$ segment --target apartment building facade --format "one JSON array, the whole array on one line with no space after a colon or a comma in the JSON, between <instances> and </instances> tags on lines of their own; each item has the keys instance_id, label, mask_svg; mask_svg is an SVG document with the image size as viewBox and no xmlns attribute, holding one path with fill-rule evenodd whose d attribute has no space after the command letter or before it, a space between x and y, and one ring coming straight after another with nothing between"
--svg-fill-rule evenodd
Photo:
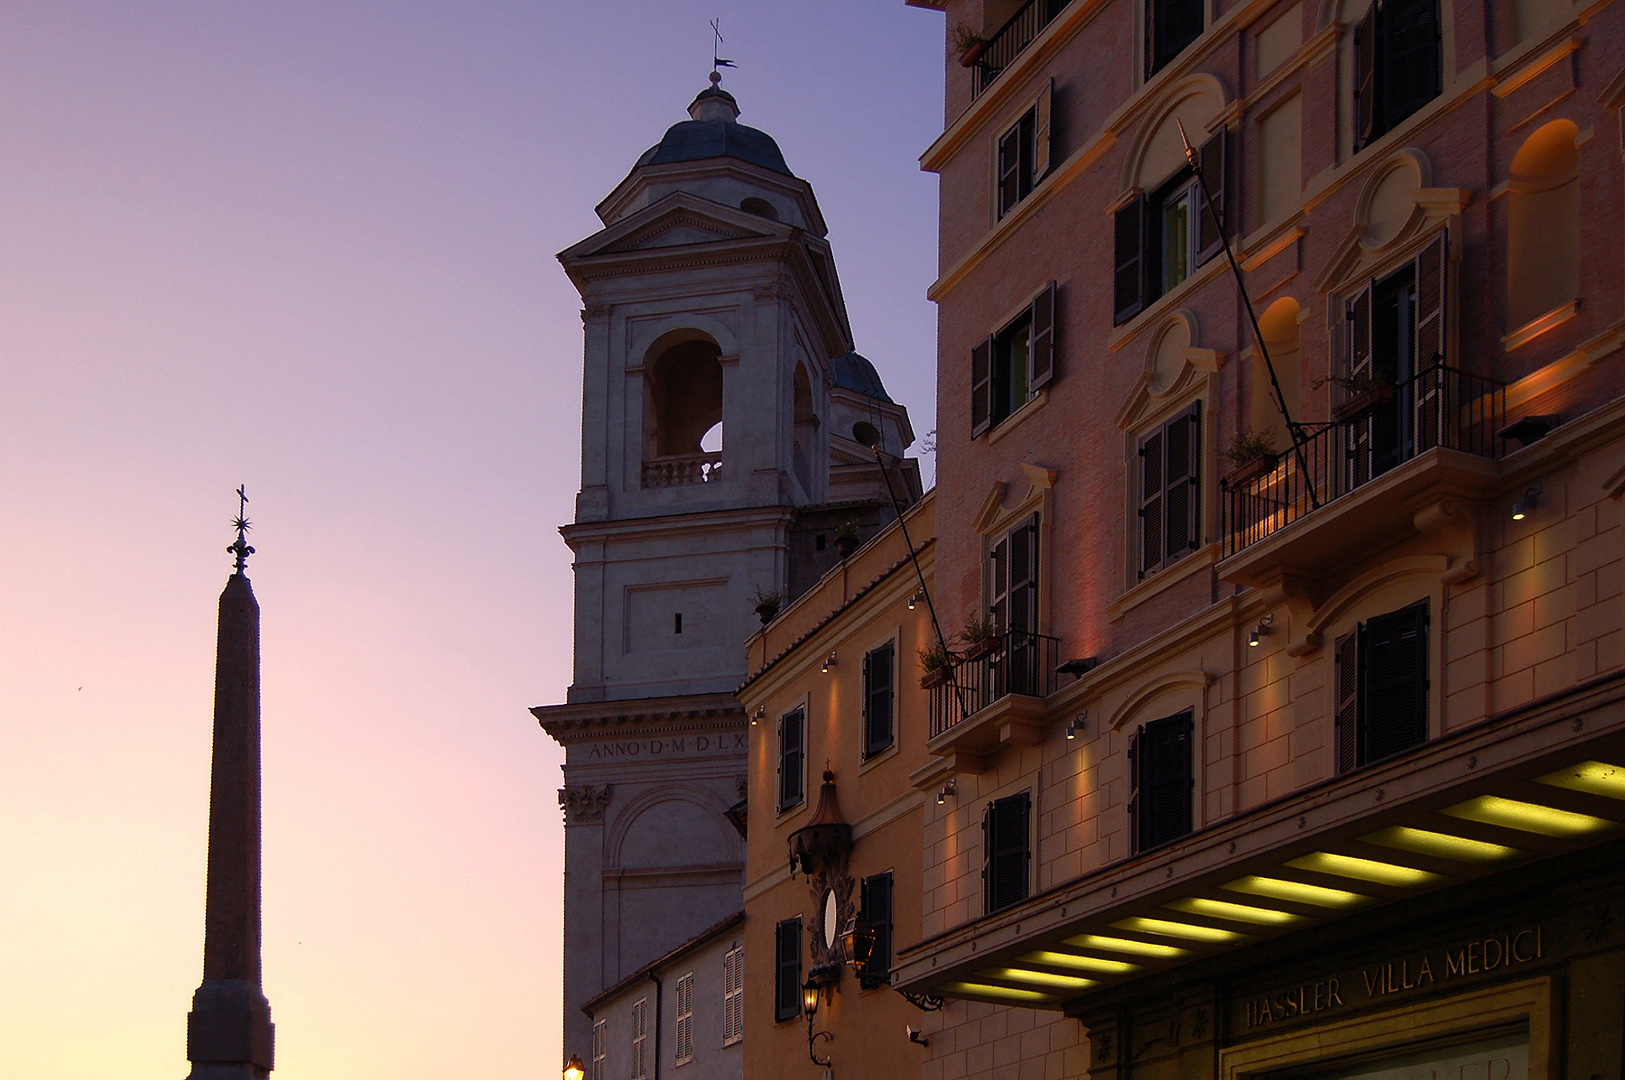
<instances>
[{"instance_id":1,"label":"apartment building facade","mask_svg":"<svg viewBox=\"0 0 1625 1080\"><path fill-rule=\"evenodd\" d=\"M947 1001L928 1021L925 1077L1346 1075L1620 1076L1625 961L1625 604L1620 581L1625 459L1624 8L1553 0L1031 0L910 0L944 12L946 128L922 159L941 179L937 529L934 599L947 624L990 622L991 648L963 649L949 691L930 692L925 764L911 773L924 831L919 943L897 947L891 985Z\"/></svg>"}]
</instances>

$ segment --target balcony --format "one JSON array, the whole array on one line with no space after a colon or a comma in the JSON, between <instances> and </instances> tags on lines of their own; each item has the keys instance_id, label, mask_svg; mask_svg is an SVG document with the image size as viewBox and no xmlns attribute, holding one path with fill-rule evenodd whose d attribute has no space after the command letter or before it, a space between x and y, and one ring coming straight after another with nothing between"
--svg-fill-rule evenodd
<instances>
[{"instance_id":1,"label":"balcony","mask_svg":"<svg viewBox=\"0 0 1625 1080\"><path fill-rule=\"evenodd\" d=\"M988 40L987 46L973 66L972 100L978 97L1056 17L1071 0L1030 0Z\"/></svg>"},{"instance_id":2,"label":"balcony","mask_svg":"<svg viewBox=\"0 0 1625 1080\"><path fill-rule=\"evenodd\" d=\"M721 479L722 461L721 451L695 455L680 455L656 457L642 462L642 487L647 489L717 482Z\"/></svg>"},{"instance_id":3,"label":"balcony","mask_svg":"<svg viewBox=\"0 0 1625 1080\"><path fill-rule=\"evenodd\" d=\"M930 688L928 750L935 754L959 757L967 771L980 771L980 760L1004 744L1034 745L1040 739L1044 699L1057 689L1058 638L1013 630L960 657L949 669L948 678Z\"/></svg>"},{"instance_id":4,"label":"balcony","mask_svg":"<svg viewBox=\"0 0 1625 1080\"><path fill-rule=\"evenodd\" d=\"M1318 576L1329 566L1387 545L1411 529L1416 513L1427 500L1443 496L1479 497L1493 489L1498 473L1492 461L1501 453L1496 434L1505 422L1505 384L1437 364L1403 384L1372 389L1339 405L1340 416L1244 479L1221 480L1223 560L1218 568L1223 579L1257 586L1279 571Z\"/></svg>"}]
</instances>

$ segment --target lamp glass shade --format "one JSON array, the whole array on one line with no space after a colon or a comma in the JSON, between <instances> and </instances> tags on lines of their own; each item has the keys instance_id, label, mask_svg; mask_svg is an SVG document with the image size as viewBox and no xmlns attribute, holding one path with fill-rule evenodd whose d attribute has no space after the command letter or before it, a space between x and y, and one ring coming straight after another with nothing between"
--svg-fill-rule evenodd
<instances>
[{"instance_id":1,"label":"lamp glass shade","mask_svg":"<svg viewBox=\"0 0 1625 1080\"><path fill-rule=\"evenodd\" d=\"M815 1015L817 1011L820 988L810 977L803 986L803 1012L809 1019Z\"/></svg>"},{"instance_id":2,"label":"lamp glass shade","mask_svg":"<svg viewBox=\"0 0 1625 1080\"><path fill-rule=\"evenodd\" d=\"M874 931L865 920L855 918L848 921L842 935L842 945L849 963L858 975L862 975L871 957L874 943Z\"/></svg>"},{"instance_id":3,"label":"lamp glass shade","mask_svg":"<svg viewBox=\"0 0 1625 1080\"><path fill-rule=\"evenodd\" d=\"M563 1072L563 1080L584 1080L585 1074L585 1069L578 1055L572 1054L565 1066Z\"/></svg>"}]
</instances>

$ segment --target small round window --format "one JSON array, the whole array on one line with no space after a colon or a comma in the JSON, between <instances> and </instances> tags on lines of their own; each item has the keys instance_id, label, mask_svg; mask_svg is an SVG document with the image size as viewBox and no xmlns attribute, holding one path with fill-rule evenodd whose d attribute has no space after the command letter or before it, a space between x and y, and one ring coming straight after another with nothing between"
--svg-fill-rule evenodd
<instances>
[{"instance_id":1,"label":"small round window","mask_svg":"<svg viewBox=\"0 0 1625 1080\"><path fill-rule=\"evenodd\" d=\"M771 203L759 197L747 197L740 203L740 210L775 221L779 219L777 211Z\"/></svg>"},{"instance_id":2,"label":"small round window","mask_svg":"<svg viewBox=\"0 0 1625 1080\"><path fill-rule=\"evenodd\" d=\"M855 441L864 446L869 447L877 446L880 441L880 433L873 425L867 422L860 421L853 425L852 434Z\"/></svg>"}]
</instances>

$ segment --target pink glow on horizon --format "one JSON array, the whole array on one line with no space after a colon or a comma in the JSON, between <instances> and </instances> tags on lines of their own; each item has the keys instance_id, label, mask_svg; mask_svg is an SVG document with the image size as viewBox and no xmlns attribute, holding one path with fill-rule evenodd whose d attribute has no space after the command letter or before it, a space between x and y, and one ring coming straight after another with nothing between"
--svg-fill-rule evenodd
<instances>
[{"instance_id":1,"label":"pink glow on horizon","mask_svg":"<svg viewBox=\"0 0 1625 1080\"><path fill-rule=\"evenodd\" d=\"M579 471L579 300L552 255L598 228L592 209L706 83L711 18L720 12L743 122L768 130L821 198L858 341L923 434L933 427L935 184L916 159L940 128L941 16L890 2L727 4L155 3L14 3L0 21L0 647L0 1073L37 1080L170 1080L185 1075L185 1014L200 973L215 602L227 576L236 485L247 484L257 553L248 567L263 610L265 981L277 1028L277 1078L412 1080L469 1075L551 1076L566 1051L558 1045L561 835L556 748L525 710L562 699L570 678L570 559L555 527L571 518Z\"/></svg>"}]
</instances>

